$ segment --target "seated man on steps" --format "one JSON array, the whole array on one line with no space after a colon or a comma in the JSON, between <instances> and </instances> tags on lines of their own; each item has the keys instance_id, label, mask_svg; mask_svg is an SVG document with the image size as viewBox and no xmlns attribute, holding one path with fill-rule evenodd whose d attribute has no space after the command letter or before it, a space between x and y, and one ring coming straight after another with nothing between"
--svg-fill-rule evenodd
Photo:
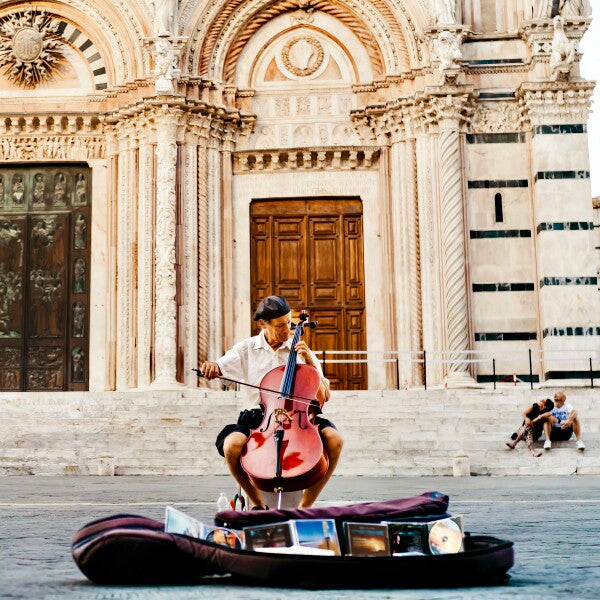
<instances>
[{"instance_id":1,"label":"seated man on steps","mask_svg":"<svg viewBox=\"0 0 600 600\"><path fill-rule=\"evenodd\" d=\"M512 434L510 442L505 443L510 449L514 449L521 440L525 439L528 450L535 457L540 457L542 452L535 450L533 446L534 442L542 435L544 420L549 417L554 406L553 402L549 399L544 398L534 403L525 410L522 414L524 420L521 426L516 432Z\"/></svg>"},{"instance_id":2,"label":"seated man on steps","mask_svg":"<svg viewBox=\"0 0 600 600\"><path fill-rule=\"evenodd\" d=\"M261 301L254 315L254 320L259 322L262 330L258 335L240 342L215 362L204 362L200 369L208 380L221 376L259 386L264 375L272 369L287 363L291 345L291 310L286 300L279 296L269 296ZM259 391L248 388L253 405L240 413L237 423L225 426L217 436L216 445L218 452L225 457L229 469L236 481L246 493L253 508L265 508L261 492L254 487L240 463L240 458L251 431L259 426L263 419L263 411L259 403ZM335 470L344 441L332 422L322 416L320 408L316 406L313 421L318 428L329 463L328 469L321 480L304 491L299 508L310 508ZM298 362L314 366L321 376L321 382L316 399L322 403L327 401L330 395L329 382L323 375L319 361L303 340L296 344Z\"/></svg>"},{"instance_id":3,"label":"seated man on steps","mask_svg":"<svg viewBox=\"0 0 600 600\"><path fill-rule=\"evenodd\" d=\"M577 450L585 450L585 445L581 437L581 427L577 412L573 408L570 404L566 403L566 395L562 392L556 392L554 396L554 401L555 405L550 414L544 421L544 430L546 438L543 448L547 450L551 449L552 441L566 441L570 439L574 432L577 440Z\"/></svg>"}]
</instances>

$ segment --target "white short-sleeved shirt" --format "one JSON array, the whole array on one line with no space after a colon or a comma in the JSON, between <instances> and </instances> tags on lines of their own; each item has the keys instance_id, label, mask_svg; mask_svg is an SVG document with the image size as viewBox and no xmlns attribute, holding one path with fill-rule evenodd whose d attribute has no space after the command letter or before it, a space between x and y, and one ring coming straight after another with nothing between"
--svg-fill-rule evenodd
<instances>
[{"instance_id":1,"label":"white short-sleeved shirt","mask_svg":"<svg viewBox=\"0 0 600 600\"><path fill-rule=\"evenodd\" d=\"M558 420L558 423L554 423L554 427L560 427L562 422L568 419L569 414L573 411L573 406L565 402L561 408L555 406L552 411L552 415Z\"/></svg>"},{"instance_id":2,"label":"white short-sleeved shirt","mask_svg":"<svg viewBox=\"0 0 600 600\"><path fill-rule=\"evenodd\" d=\"M224 377L241 381L254 385L259 385L265 374L276 367L286 365L289 356L292 340L288 339L277 350L273 350L267 341L263 330L258 335L239 342L222 357L216 361ZM246 388L252 407L258 405L260 396L259 391L251 388ZM323 375L321 366L315 354L310 351L315 366L321 375ZM298 355L297 363L304 364L304 360Z\"/></svg>"}]
</instances>

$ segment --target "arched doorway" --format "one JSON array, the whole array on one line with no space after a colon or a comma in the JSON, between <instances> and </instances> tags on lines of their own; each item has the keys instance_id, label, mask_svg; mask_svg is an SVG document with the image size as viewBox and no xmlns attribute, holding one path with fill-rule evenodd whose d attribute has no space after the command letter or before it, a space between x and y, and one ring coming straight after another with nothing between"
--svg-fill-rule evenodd
<instances>
[{"instance_id":1,"label":"arched doorway","mask_svg":"<svg viewBox=\"0 0 600 600\"><path fill-rule=\"evenodd\" d=\"M0 390L34 391L55 390L86 390L89 382L88 362L90 262L91 170L87 165L71 163L67 165L5 165L0 168Z\"/></svg>"},{"instance_id":2,"label":"arched doorway","mask_svg":"<svg viewBox=\"0 0 600 600\"><path fill-rule=\"evenodd\" d=\"M286 297L293 309L308 309L312 319L319 321L318 328L309 332L307 342L318 353L334 350L366 350L366 340L362 221L362 202L357 199L314 199L280 200L253 200L251 207L251 291L253 308L265 295L276 294ZM366 366L362 363L344 364L329 362L325 353L325 373L335 389L367 389ZM355 356L330 355L330 359L359 358Z\"/></svg>"}]
</instances>

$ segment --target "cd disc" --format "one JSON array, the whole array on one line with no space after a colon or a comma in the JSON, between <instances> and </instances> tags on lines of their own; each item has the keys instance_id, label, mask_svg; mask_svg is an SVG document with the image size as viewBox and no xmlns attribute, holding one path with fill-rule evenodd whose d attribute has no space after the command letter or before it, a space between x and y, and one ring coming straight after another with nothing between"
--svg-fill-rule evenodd
<instances>
[{"instance_id":1,"label":"cd disc","mask_svg":"<svg viewBox=\"0 0 600 600\"><path fill-rule=\"evenodd\" d=\"M461 529L457 523L451 519L444 519L434 524L429 533L429 546L431 551L434 555L457 553L461 551L463 542Z\"/></svg>"}]
</instances>

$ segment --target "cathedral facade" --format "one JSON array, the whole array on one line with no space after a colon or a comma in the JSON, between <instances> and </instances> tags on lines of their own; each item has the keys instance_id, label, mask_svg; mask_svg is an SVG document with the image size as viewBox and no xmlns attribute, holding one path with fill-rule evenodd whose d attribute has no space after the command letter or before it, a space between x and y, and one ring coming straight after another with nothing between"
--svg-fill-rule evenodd
<instances>
[{"instance_id":1,"label":"cathedral facade","mask_svg":"<svg viewBox=\"0 0 600 600\"><path fill-rule=\"evenodd\" d=\"M307 308L320 323L309 344L325 358L327 374L340 389L441 384L458 387L516 374L540 381L585 378L593 368L586 357L600 346L600 309L586 128L594 84L580 77L578 43L592 20L588 0L43 0L35 4L11 0L0 2L0 391L173 389L199 385L192 369L253 332L252 310L264 294L283 294L295 309ZM370 362L335 363L346 353Z\"/></svg>"}]
</instances>

